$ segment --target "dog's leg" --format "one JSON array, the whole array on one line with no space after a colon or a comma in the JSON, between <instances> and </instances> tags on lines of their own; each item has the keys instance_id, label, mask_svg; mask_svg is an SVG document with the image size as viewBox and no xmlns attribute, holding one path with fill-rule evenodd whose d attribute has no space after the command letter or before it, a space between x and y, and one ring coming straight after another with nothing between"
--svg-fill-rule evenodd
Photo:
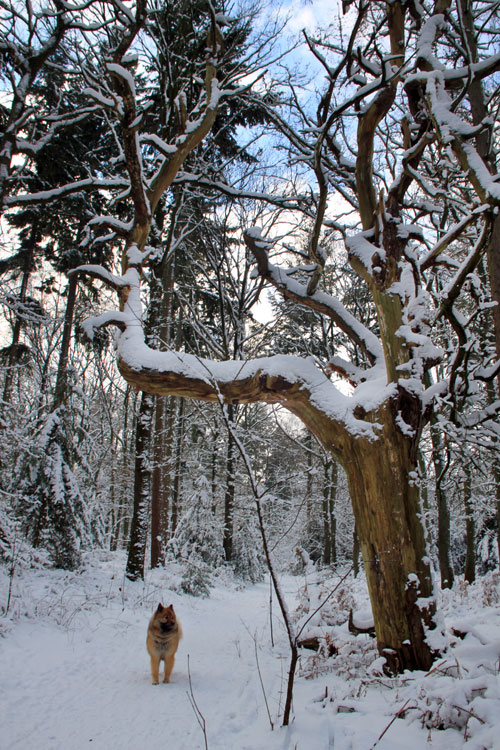
<instances>
[{"instance_id":1,"label":"dog's leg","mask_svg":"<svg viewBox=\"0 0 500 750\"><path fill-rule=\"evenodd\" d=\"M164 678L163 682L166 683L170 682L170 676L174 666L175 654L172 654L165 657L164 668Z\"/></svg>"},{"instance_id":2,"label":"dog's leg","mask_svg":"<svg viewBox=\"0 0 500 750\"><path fill-rule=\"evenodd\" d=\"M152 684L156 685L159 684L159 672L160 658L152 653L150 656L151 660L151 664Z\"/></svg>"}]
</instances>

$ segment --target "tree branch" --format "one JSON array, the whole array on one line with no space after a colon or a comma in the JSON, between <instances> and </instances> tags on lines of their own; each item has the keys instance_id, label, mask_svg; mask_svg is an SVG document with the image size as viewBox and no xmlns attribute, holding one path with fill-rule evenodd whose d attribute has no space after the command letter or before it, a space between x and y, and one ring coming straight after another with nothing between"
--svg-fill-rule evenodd
<instances>
[{"instance_id":1,"label":"tree branch","mask_svg":"<svg viewBox=\"0 0 500 750\"><path fill-rule=\"evenodd\" d=\"M378 358L382 356L382 348L376 336L366 328L349 313L340 302L324 292L318 291L311 295L306 287L288 277L285 271L280 269L269 262L268 251L271 245L254 230L244 232L244 241L256 259L258 271L260 276L271 283L285 298L314 311L329 318L354 342L361 348L368 358L371 364L375 363Z\"/></svg>"}]
</instances>

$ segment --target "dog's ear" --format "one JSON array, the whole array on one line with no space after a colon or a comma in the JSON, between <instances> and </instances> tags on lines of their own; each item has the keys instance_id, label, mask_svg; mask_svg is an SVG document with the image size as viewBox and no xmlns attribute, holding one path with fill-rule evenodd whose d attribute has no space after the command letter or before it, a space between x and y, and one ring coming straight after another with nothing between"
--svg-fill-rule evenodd
<instances>
[{"instance_id":1,"label":"dog's ear","mask_svg":"<svg viewBox=\"0 0 500 750\"><path fill-rule=\"evenodd\" d=\"M161 603L159 603L157 610L157 612L161 612L163 611L163 607Z\"/></svg>"}]
</instances>

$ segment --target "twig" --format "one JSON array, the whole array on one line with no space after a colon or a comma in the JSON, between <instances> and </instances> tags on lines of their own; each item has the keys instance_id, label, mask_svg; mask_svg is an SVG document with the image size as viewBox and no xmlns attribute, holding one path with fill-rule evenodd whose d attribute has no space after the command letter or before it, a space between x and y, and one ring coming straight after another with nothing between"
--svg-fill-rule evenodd
<instances>
[{"instance_id":1,"label":"twig","mask_svg":"<svg viewBox=\"0 0 500 750\"><path fill-rule=\"evenodd\" d=\"M13 542L11 546L12 556L11 561L8 572L9 580L8 593L4 616L8 616L7 615L9 611L11 602L14 577L19 555L19 550L17 544L16 545L17 539L15 536Z\"/></svg>"},{"instance_id":2,"label":"twig","mask_svg":"<svg viewBox=\"0 0 500 750\"><path fill-rule=\"evenodd\" d=\"M352 571L354 566L351 566L347 572L339 581L329 594L325 598L306 620L303 624L296 636L296 640L298 640L305 627L318 611L322 608L335 592L338 588L350 574Z\"/></svg>"},{"instance_id":3,"label":"twig","mask_svg":"<svg viewBox=\"0 0 500 750\"><path fill-rule=\"evenodd\" d=\"M272 732L274 729L274 723L272 720L266 694L259 663L258 655L257 640L255 635L253 636L254 644L255 654L257 669L262 690L270 724Z\"/></svg>"},{"instance_id":4,"label":"twig","mask_svg":"<svg viewBox=\"0 0 500 750\"><path fill-rule=\"evenodd\" d=\"M373 750L378 744L397 718L399 718L404 712L407 706L411 699L410 697L404 704L396 713L392 718L388 725L387 725L373 745L370 748L370 750Z\"/></svg>"},{"instance_id":5,"label":"twig","mask_svg":"<svg viewBox=\"0 0 500 750\"><path fill-rule=\"evenodd\" d=\"M187 659L188 665L188 671L189 691L190 692L186 691L197 721L203 733L205 745L205 750L208 750L208 742L206 728L206 723L205 719L198 706L194 694L192 684L190 668L190 658L188 653Z\"/></svg>"},{"instance_id":6,"label":"twig","mask_svg":"<svg viewBox=\"0 0 500 750\"><path fill-rule=\"evenodd\" d=\"M243 461L249 479L257 514L259 528L262 540L265 558L276 596L282 615L287 633L291 652L286 699L282 726L289 726L292 705L294 678L299 655L293 625L290 619L284 596L273 564L261 507L261 501L267 494L260 492L251 461L235 430L235 425L229 417L222 395L216 383L214 383L217 393L222 415L229 433L234 441Z\"/></svg>"},{"instance_id":7,"label":"twig","mask_svg":"<svg viewBox=\"0 0 500 750\"><path fill-rule=\"evenodd\" d=\"M273 593L272 580L270 577L269 581L270 587L269 605L270 623L270 634L271 644L274 649L274 641L273 618L273 613L272 609Z\"/></svg>"}]
</instances>

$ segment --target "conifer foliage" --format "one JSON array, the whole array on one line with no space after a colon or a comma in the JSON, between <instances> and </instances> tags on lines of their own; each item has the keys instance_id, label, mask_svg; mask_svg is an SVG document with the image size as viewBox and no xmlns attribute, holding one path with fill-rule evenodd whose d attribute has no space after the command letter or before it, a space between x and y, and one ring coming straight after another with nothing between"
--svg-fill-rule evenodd
<instances>
[{"instance_id":1,"label":"conifer foliage","mask_svg":"<svg viewBox=\"0 0 500 750\"><path fill-rule=\"evenodd\" d=\"M68 428L65 424L66 414L63 406L46 416L45 422L35 440L31 454L25 467L18 509L24 532L29 542L36 548L42 548L48 551L51 562L57 567L74 570L80 562L80 550L89 544L89 528L86 505L81 493L78 482L71 468L74 463L74 449L68 437Z\"/></svg>"}]
</instances>

